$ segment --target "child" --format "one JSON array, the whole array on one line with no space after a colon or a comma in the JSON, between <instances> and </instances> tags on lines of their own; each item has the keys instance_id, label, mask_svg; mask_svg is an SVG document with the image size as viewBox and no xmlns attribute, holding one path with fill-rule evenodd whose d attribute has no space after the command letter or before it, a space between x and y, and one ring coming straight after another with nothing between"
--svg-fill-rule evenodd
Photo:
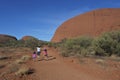
<instances>
[{"instance_id":1,"label":"child","mask_svg":"<svg viewBox=\"0 0 120 80\"><path fill-rule=\"evenodd\" d=\"M43 51L44 51L44 55L47 59L48 61L48 55L46 47Z\"/></svg>"},{"instance_id":2,"label":"child","mask_svg":"<svg viewBox=\"0 0 120 80\"><path fill-rule=\"evenodd\" d=\"M33 60L34 62L37 56L35 50L32 55Z\"/></svg>"}]
</instances>

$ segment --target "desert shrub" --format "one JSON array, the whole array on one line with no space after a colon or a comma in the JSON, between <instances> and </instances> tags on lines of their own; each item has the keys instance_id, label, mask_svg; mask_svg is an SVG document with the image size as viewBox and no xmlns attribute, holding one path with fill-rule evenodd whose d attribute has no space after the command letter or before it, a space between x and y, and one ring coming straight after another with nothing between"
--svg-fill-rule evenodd
<instances>
[{"instance_id":1,"label":"desert shrub","mask_svg":"<svg viewBox=\"0 0 120 80\"><path fill-rule=\"evenodd\" d=\"M28 39L30 40L25 40L24 42L24 46L27 47L34 49L38 44L40 42L36 39Z\"/></svg>"},{"instance_id":2,"label":"desert shrub","mask_svg":"<svg viewBox=\"0 0 120 80\"><path fill-rule=\"evenodd\" d=\"M113 31L104 33L101 35L93 39L93 38L86 36L84 36L72 39L65 39L60 42L60 50L62 55L65 56L69 56L79 54L79 55L88 56L88 55L91 56L89 55L104 56L108 56L115 55L120 56L120 32L119 30L117 31Z\"/></svg>"},{"instance_id":3,"label":"desert shrub","mask_svg":"<svg viewBox=\"0 0 120 80\"><path fill-rule=\"evenodd\" d=\"M31 59L31 56L27 55L25 55L21 57L21 60L26 61Z\"/></svg>"},{"instance_id":4,"label":"desert shrub","mask_svg":"<svg viewBox=\"0 0 120 80\"><path fill-rule=\"evenodd\" d=\"M11 42L15 42L15 40L7 40L9 41L0 43L0 47L6 47L12 44L9 43Z\"/></svg>"},{"instance_id":5,"label":"desert shrub","mask_svg":"<svg viewBox=\"0 0 120 80\"><path fill-rule=\"evenodd\" d=\"M60 48L61 54L65 57L71 56L70 55L70 53L72 53L73 48L72 50L73 44L72 40L73 41L72 39L69 39L67 40L63 43L60 45L61 50Z\"/></svg>"},{"instance_id":6,"label":"desert shrub","mask_svg":"<svg viewBox=\"0 0 120 80\"><path fill-rule=\"evenodd\" d=\"M30 74L31 73L31 69L28 67L24 66L20 68L19 69L16 73L15 71L15 75L19 76L26 75Z\"/></svg>"},{"instance_id":7,"label":"desert shrub","mask_svg":"<svg viewBox=\"0 0 120 80\"><path fill-rule=\"evenodd\" d=\"M32 58L30 57L32 56L26 55L22 56L19 60L18 58L15 62L16 64L20 64L24 63Z\"/></svg>"},{"instance_id":8,"label":"desert shrub","mask_svg":"<svg viewBox=\"0 0 120 80\"><path fill-rule=\"evenodd\" d=\"M0 60L8 59L9 57L8 56L4 56L0 55Z\"/></svg>"},{"instance_id":9,"label":"desert shrub","mask_svg":"<svg viewBox=\"0 0 120 80\"><path fill-rule=\"evenodd\" d=\"M103 66L105 66L106 65L105 60L101 59L96 59L96 61L95 62L100 65Z\"/></svg>"},{"instance_id":10,"label":"desert shrub","mask_svg":"<svg viewBox=\"0 0 120 80\"><path fill-rule=\"evenodd\" d=\"M15 61L16 64L20 64L25 63L25 61L21 59L19 59Z\"/></svg>"},{"instance_id":11,"label":"desert shrub","mask_svg":"<svg viewBox=\"0 0 120 80\"><path fill-rule=\"evenodd\" d=\"M11 40L7 41L7 42L3 44L2 42L0 45L0 47L15 47L13 48L19 47L23 47L24 45L24 41L20 40Z\"/></svg>"},{"instance_id":12,"label":"desert shrub","mask_svg":"<svg viewBox=\"0 0 120 80\"><path fill-rule=\"evenodd\" d=\"M61 54L65 56L71 56L71 55L73 56L77 54L83 55L82 53L86 51L88 55L88 52L87 52L88 50L85 49L89 48L92 45L92 41L94 40L91 37L83 36L78 38L74 38L74 39L65 39L60 46L61 49L60 50L63 52ZM84 55L85 55L85 54Z\"/></svg>"},{"instance_id":13,"label":"desert shrub","mask_svg":"<svg viewBox=\"0 0 120 80\"><path fill-rule=\"evenodd\" d=\"M3 47L5 45L1 43L0 42L0 47Z\"/></svg>"},{"instance_id":14,"label":"desert shrub","mask_svg":"<svg viewBox=\"0 0 120 80\"><path fill-rule=\"evenodd\" d=\"M45 44L49 47L52 47L57 48L58 44L57 46L57 43L52 42L48 42Z\"/></svg>"},{"instance_id":15,"label":"desert shrub","mask_svg":"<svg viewBox=\"0 0 120 80\"><path fill-rule=\"evenodd\" d=\"M8 67L9 68L8 73L13 73L18 71L20 67L20 65L16 63L11 63L13 64L9 64Z\"/></svg>"},{"instance_id":16,"label":"desert shrub","mask_svg":"<svg viewBox=\"0 0 120 80\"><path fill-rule=\"evenodd\" d=\"M76 42L74 43L79 45L83 48L86 48L90 46L91 46L93 39L92 37L86 36L82 36L73 40Z\"/></svg>"},{"instance_id":17,"label":"desert shrub","mask_svg":"<svg viewBox=\"0 0 120 80\"><path fill-rule=\"evenodd\" d=\"M26 47L30 48L34 50L36 47L37 46L41 46L41 47L47 43L45 41L41 41L37 39L30 39L25 41L24 42L24 47Z\"/></svg>"},{"instance_id":18,"label":"desert shrub","mask_svg":"<svg viewBox=\"0 0 120 80\"><path fill-rule=\"evenodd\" d=\"M61 51L61 55L64 57L68 57L69 55L69 53L65 51Z\"/></svg>"},{"instance_id":19,"label":"desert shrub","mask_svg":"<svg viewBox=\"0 0 120 80\"><path fill-rule=\"evenodd\" d=\"M13 47L24 47L24 41L22 40L19 40L15 43L17 44Z\"/></svg>"},{"instance_id":20,"label":"desert shrub","mask_svg":"<svg viewBox=\"0 0 120 80\"><path fill-rule=\"evenodd\" d=\"M5 43L4 44L0 43L0 47L11 47L15 48L20 47L27 47L33 49L37 46L40 45L41 45L41 46L45 44L47 42L41 41L35 38L30 38L32 39L24 40L12 40L8 41Z\"/></svg>"},{"instance_id":21,"label":"desert shrub","mask_svg":"<svg viewBox=\"0 0 120 80\"><path fill-rule=\"evenodd\" d=\"M113 32L108 32L103 34L97 38L95 39L93 45L94 43L95 52L96 50L96 55L105 56L112 56L110 55L115 54L119 56L120 55L119 50L120 52L120 31L111 31Z\"/></svg>"},{"instance_id":22,"label":"desert shrub","mask_svg":"<svg viewBox=\"0 0 120 80\"><path fill-rule=\"evenodd\" d=\"M0 63L0 69L5 67L5 63L1 62Z\"/></svg>"},{"instance_id":23,"label":"desert shrub","mask_svg":"<svg viewBox=\"0 0 120 80\"><path fill-rule=\"evenodd\" d=\"M116 46L115 53L117 56L120 56L120 44L119 42Z\"/></svg>"}]
</instances>

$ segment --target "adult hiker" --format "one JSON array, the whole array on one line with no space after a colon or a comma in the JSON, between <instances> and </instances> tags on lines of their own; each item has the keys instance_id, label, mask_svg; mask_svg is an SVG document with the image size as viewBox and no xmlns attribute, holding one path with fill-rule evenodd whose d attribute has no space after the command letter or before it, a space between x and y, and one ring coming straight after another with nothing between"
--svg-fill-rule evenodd
<instances>
[{"instance_id":1,"label":"adult hiker","mask_svg":"<svg viewBox=\"0 0 120 80\"><path fill-rule=\"evenodd\" d=\"M37 58L40 59L40 57L41 49L39 45L37 48Z\"/></svg>"}]
</instances>

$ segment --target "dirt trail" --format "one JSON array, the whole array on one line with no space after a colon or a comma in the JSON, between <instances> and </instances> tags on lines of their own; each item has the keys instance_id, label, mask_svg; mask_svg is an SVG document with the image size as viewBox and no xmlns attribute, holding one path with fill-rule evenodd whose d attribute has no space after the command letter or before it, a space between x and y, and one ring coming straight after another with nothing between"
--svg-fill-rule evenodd
<instances>
[{"instance_id":1,"label":"dirt trail","mask_svg":"<svg viewBox=\"0 0 120 80\"><path fill-rule=\"evenodd\" d=\"M64 61L66 60L57 54L59 53L56 53L56 51L52 49L50 49L48 50L50 58L48 61L44 60L38 61L31 63L35 66L31 66L35 68L36 72L35 71L35 75L37 79L37 80L112 80L109 78L106 79L106 78L103 79L104 75L102 78L101 76L97 77L95 75L96 73L92 75L90 75L92 74L86 71L88 70L84 71L86 70L81 70L85 68L81 67L82 68L78 70L77 68L79 67L75 66L76 65L78 64L74 63L76 64L68 63L71 61L67 62L69 61ZM57 58L54 58L55 57Z\"/></svg>"}]
</instances>

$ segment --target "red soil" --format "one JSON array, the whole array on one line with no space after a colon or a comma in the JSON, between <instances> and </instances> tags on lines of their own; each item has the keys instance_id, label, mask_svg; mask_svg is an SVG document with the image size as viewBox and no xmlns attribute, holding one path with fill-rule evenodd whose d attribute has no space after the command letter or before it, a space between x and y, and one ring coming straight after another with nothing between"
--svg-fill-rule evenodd
<instances>
[{"instance_id":1,"label":"red soil","mask_svg":"<svg viewBox=\"0 0 120 80\"><path fill-rule=\"evenodd\" d=\"M51 41L54 42L58 42L65 38L70 38L77 37L83 35L92 36L96 36L104 32L114 30L120 29L120 8L109 8L105 9L100 9L88 12L77 16L72 18L65 22L60 26L59 26L54 35Z\"/></svg>"},{"instance_id":2,"label":"red soil","mask_svg":"<svg viewBox=\"0 0 120 80\"><path fill-rule=\"evenodd\" d=\"M32 66L36 71L34 75L36 80L120 80L120 62L113 61L109 60L104 60L105 64L102 64L96 63L96 59L92 58L81 58L81 60L79 63L78 59L74 58L75 57L68 58L64 58L59 55L58 51L55 50L50 48L48 51L49 52L50 60L46 61L47 60L35 61L37 62L32 62ZM52 58L55 57L57 58Z\"/></svg>"},{"instance_id":3,"label":"red soil","mask_svg":"<svg viewBox=\"0 0 120 80\"><path fill-rule=\"evenodd\" d=\"M78 60L77 58L73 57L65 58L59 55L59 53L56 49L50 48L48 48L49 59L47 60L44 59L43 54L41 54L40 58L42 59L39 61L36 60L35 62L31 60L24 64L22 65L25 66L29 66L30 68L35 70L35 72L29 75L25 75L21 77L19 76L15 76L15 74L13 73L7 74L3 76L0 76L0 80L120 80L120 61L116 61L108 59L104 59L103 61L95 62L99 59L93 58L81 58ZM4 62L6 63L4 64L10 64L16 60L17 60L23 56L23 54L29 55L31 56L32 51L28 49L16 49L17 52L9 53L11 55L8 55L13 57L8 59L7 58ZM0 68L0 75L7 71L9 66L7 65L3 68ZM16 67L11 68L12 69ZM2 54L1 52L0 54ZM0 62L2 62L1 60Z\"/></svg>"}]
</instances>

